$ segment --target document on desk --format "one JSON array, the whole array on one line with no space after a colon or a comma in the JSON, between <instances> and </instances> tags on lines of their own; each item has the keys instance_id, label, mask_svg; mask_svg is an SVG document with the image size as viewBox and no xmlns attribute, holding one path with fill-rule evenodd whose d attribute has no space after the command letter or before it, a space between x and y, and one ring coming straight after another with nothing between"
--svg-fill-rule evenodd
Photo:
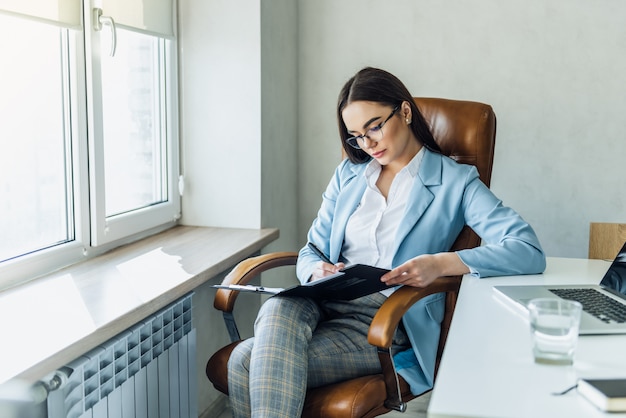
<instances>
[{"instance_id":1,"label":"document on desk","mask_svg":"<svg viewBox=\"0 0 626 418\"><path fill-rule=\"evenodd\" d=\"M250 292L295 297L310 297L316 299L351 300L389 288L386 284L380 281L380 277L389 271L381 268L360 264L356 264L346 268L335 274L305 284L293 286L288 288L280 288L246 285L212 285L216 288L223 288L245 292Z\"/></svg>"}]
</instances>

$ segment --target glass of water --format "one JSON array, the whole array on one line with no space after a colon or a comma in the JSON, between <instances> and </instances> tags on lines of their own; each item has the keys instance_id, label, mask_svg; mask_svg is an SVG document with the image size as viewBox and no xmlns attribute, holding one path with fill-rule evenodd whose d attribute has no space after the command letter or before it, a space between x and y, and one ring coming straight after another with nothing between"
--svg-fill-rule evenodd
<instances>
[{"instance_id":1,"label":"glass of water","mask_svg":"<svg viewBox=\"0 0 626 418\"><path fill-rule=\"evenodd\" d=\"M579 302L562 299L550 298L539 298L531 300L528 304L532 345L534 357L536 363L569 365L573 363L575 349L577 344L582 306Z\"/></svg>"}]
</instances>

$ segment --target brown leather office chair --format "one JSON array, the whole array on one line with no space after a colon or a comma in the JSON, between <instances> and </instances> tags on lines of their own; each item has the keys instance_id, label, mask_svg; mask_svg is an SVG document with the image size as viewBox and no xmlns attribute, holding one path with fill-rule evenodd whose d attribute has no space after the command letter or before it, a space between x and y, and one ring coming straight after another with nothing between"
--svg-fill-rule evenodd
<instances>
[{"instance_id":1,"label":"brown leather office chair","mask_svg":"<svg viewBox=\"0 0 626 418\"><path fill-rule=\"evenodd\" d=\"M437 367L442 354L461 282L461 276L439 278L425 289L403 287L394 292L383 304L374 318L369 329L368 341L378 349L383 372L309 390L304 405L303 417L317 418L324 417L328 418L373 417L384 414L393 409L404 410L406 402L416 397L410 393L408 385L395 371L390 350L394 333L402 317L413 304L425 296L435 293L446 292L446 306L437 356ZM462 163L475 165L483 182L489 187L493 162L496 128L496 118L491 106L482 103L433 98L415 98L416 103L430 125L433 135L445 154ZM225 289L218 289L213 305L223 313L232 343L216 352L207 363L206 374L217 390L228 395L227 372L227 361L234 347L239 343L240 339L232 313L238 292ZM233 269L224 280L223 284L246 284L263 272L279 266L295 265L298 256L294 251L267 254L244 260ZM478 246L481 239L466 225L450 250L456 250Z\"/></svg>"}]
</instances>

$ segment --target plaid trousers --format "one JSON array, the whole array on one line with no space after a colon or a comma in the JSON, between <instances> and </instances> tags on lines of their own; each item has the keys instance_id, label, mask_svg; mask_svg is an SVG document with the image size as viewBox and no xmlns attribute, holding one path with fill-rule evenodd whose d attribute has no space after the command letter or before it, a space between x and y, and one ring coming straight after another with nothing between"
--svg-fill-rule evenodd
<instances>
[{"instance_id":1,"label":"plaid trousers","mask_svg":"<svg viewBox=\"0 0 626 418\"><path fill-rule=\"evenodd\" d=\"M272 297L261 306L254 328L254 336L239 344L231 355L228 365L229 396L234 418L253 417L292 418L301 416L307 387L315 387L337 382L381 371L376 348L367 343L367 334L372 318L386 297L378 292L352 301L316 301L306 298ZM399 328L394 339L394 350L403 350L411 346L405 333Z\"/></svg>"}]
</instances>

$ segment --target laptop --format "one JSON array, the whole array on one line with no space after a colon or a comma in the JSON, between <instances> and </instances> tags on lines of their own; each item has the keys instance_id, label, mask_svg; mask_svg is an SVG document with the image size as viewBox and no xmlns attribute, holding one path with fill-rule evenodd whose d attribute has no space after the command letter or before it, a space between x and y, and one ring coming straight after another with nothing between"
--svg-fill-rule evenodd
<instances>
[{"instance_id":1,"label":"laptop","mask_svg":"<svg viewBox=\"0 0 626 418\"><path fill-rule=\"evenodd\" d=\"M493 286L496 291L525 308L528 302L533 298L546 297L569 299L579 301L583 307L579 335L608 334L626 334L626 243L625 243L601 281L599 285L510 285Z\"/></svg>"}]
</instances>

